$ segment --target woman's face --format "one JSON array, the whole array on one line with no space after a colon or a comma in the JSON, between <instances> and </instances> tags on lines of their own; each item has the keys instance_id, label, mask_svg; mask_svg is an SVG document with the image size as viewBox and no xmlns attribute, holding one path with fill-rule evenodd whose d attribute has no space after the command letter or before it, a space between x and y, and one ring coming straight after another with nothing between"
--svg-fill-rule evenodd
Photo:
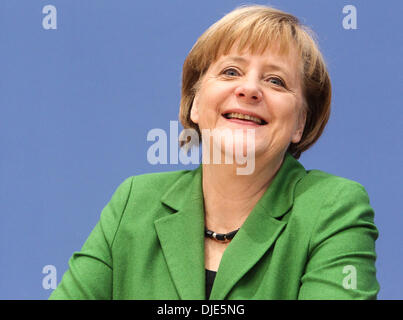
<instances>
[{"instance_id":1,"label":"woman's face","mask_svg":"<svg viewBox=\"0 0 403 320\"><path fill-rule=\"evenodd\" d=\"M281 56L268 48L262 55L253 55L249 53L240 53L233 48L228 55L223 55L213 62L202 79L199 89L196 94L191 111L191 120L198 125L201 131L205 129L214 130L230 129L233 134L241 130L246 134L246 129L253 129L255 133L254 143L255 157L261 157L269 159L284 154L291 142L296 143L300 141L305 123L305 113L303 109L303 101L299 59L291 49L289 56ZM244 139L244 151L249 142ZM255 118L243 119L245 114Z\"/></svg>"}]
</instances>

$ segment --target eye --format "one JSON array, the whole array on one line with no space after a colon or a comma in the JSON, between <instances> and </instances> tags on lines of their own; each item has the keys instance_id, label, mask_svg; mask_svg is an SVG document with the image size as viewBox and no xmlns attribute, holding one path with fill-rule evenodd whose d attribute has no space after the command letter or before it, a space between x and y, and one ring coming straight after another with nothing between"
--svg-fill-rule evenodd
<instances>
[{"instance_id":1,"label":"eye","mask_svg":"<svg viewBox=\"0 0 403 320\"><path fill-rule=\"evenodd\" d=\"M233 77L233 76L237 76L241 74L234 68L228 68L224 70L223 70L222 74Z\"/></svg>"},{"instance_id":2,"label":"eye","mask_svg":"<svg viewBox=\"0 0 403 320\"><path fill-rule=\"evenodd\" d=\"M285 87L285 84L283 80L277 77L270 77L269 79L268 77L268 82L275 84L275 85Z\"/></svg>"}]
</instances>

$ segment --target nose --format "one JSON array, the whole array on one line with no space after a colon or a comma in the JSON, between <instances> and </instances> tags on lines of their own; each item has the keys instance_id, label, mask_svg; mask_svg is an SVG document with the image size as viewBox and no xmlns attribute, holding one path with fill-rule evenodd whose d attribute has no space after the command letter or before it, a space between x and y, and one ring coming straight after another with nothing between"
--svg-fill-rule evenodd
<instances>
[{"instance_id":1,"label":"nose","mask_svg":"<svg viewBox=\"0 0 403 320\"><path fill-rule=\"evenodd\" d=\"M239 98L250 104L255 104L259 103L262 99L262 93L260 89L257 84L253 83L252 81L248 81L239 85L235 90L235 95Z\"/></svg>"}]
</instances>

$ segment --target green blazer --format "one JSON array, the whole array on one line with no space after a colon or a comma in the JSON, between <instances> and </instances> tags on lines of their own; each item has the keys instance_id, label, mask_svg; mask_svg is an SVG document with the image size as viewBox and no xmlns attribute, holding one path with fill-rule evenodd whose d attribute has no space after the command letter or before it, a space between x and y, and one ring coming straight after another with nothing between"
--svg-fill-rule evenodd
<instances>
[{"instance_id":1,"label":"green blazer","mask_svg":"<svg viewBox=\"0 0 403 320\"><path fill-rule=\"evenodd\" d=\"M379 287L376 277L375 260L375 241L379 235L373 221L374 215L364 188L358 183L316 170L306 171L300 163L287 153L283 163L270 186L256 205L224 253L215 279L210 298L215 300L226 299L376 299ZM58 286L51 295L49 299L205 299L204 230L204 211L202 185L202 166L197 169L139 175L128 178L120 185L102 212L98 222L80 251L74 253L69 262L69 268Z\"/></svg>"}]
</instances>

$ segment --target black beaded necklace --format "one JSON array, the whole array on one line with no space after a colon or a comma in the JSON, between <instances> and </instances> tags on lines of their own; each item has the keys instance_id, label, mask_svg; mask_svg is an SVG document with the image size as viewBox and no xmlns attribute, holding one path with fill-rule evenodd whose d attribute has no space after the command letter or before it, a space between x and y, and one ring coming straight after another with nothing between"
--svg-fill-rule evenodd
<instances>
[{"instance_id":1,"label":"black beaded necklace","mask_svg":"<svg viewBox=\"0 0 403 320\"><path fill-rule=\"evenodd\" d=\"M217 233L206 228L205 226L205 236L210 237L208 238L214 239L220 241L226 242L232 240L236 234L238 232L239 228L238 229L225 234Z\"/></svg>"}]
</instances>

